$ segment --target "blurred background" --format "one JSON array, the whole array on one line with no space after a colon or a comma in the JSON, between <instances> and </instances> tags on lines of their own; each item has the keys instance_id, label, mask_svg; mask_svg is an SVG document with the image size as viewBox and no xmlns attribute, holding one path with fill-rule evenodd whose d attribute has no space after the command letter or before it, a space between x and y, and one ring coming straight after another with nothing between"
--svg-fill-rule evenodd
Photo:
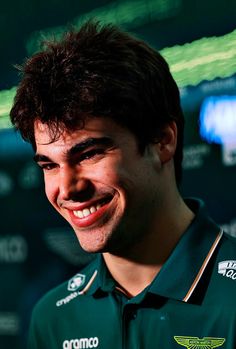
<instances>
[{"instance_id":1,"label":"blurred background","mask_svg":"<svg viewBox=\"0 0 236 349\"><path fill-rule=\"evenodd\" d=\"M184 172L181 190L184 196L199 196L205 201L212 216L230 234L236 237L236 192L235 188L236 168L236 2L232 0L101 0L41 0L1 1L0 16L0 41L1 53L0 76L0 349L24 349L31 310L36 301L50 288L70 277L83 265L91 259L80 247L69 226L51 208L44 197L41 173L32 160L32 151L30 146L22 141L19 135L12 130L9 121L9 114L19 77L14 65L21 63L39 48L42 39L60 35L71 25L77 27L87 18L94 17L104 22L112 22L138 35L160 51L168 62L180 89L182 104L186 119L186 125L183 168Z\"/></svg>"}]
</instances>

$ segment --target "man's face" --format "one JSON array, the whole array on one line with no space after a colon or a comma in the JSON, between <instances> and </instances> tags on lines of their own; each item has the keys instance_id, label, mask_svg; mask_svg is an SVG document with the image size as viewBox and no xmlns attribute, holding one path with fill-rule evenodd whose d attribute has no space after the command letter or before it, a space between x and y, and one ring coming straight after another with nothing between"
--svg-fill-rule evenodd
<instances>
[{"instance_id":1,"label":"man's face","mask_svg":"<svg viewBox=\"0 0 236 349\"><path fill-rule=\"evenodd\" d=\"M36 160L42 168L44 173L45 187L47 198L54 207L72 226L83 248L90 252L119 252L119 250L126 249L143 239L149 228L149 223L154 218L157 202L160 197L158 178L161 167L158 155L154 152L154 146L148 147L143 155L139 153L135 137L127 130L107 118L94 118L87 121L83 129L72 131L65 130L58 139L52 142L47 125L43 124L39 121L35 122Z\"/></svg>"}]
</instances>

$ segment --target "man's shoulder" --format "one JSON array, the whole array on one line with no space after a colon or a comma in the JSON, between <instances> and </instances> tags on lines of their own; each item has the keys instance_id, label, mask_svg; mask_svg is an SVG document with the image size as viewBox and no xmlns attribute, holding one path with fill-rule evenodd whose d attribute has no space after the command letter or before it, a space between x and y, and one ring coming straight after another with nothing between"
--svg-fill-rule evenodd
<instances>
[{"instance_id":1,"label":"man's shoulder","mask_svg":"<svg viewBox=\"0 0 236 349\"><path fill-rule=\"evenodd\" d=\"M236 260L236 237L233 236L228 234L229 233L224 232L222 237L222 241L221 242L219 251L220 255L227 257L227 256L231 256L235 258Z\"/></svg>"},{"instance_id":2,"label":"man's shoulder","mask_svg":"<svg viewBox=\"0 0 236 349\"><path fill-rule=\"evenodd\" d=\"M72 300L76 298L80 295L86 293L86 290L89 286L93 277L96 271L96 261L94 260L84 267L69 279L47 292L37 303L34 308L34 313L44 313L42 314L48 313L52 314L56 308L60 308L63 305L69 304Z\"/></svg>"},{"instance_id":3,"label":"man's shoulder","mask_svg":"<svg viewBox=\"0 0 236 349\"><path fill-rule=\"evenodd\" d=\"M212 274L211 283L209 289L209 293L213 299L220 299L222 304L229 305L235 305L236 303L235 299L236 285L236 238L224 233L221 240L216 256Z\"/></svg>"}]
</instances>

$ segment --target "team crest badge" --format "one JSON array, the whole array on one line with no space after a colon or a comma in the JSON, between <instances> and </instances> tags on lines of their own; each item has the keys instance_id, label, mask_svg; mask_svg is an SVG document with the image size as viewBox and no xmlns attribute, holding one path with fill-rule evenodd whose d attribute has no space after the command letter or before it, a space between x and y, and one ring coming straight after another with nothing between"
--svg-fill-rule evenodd
<instances>
[{"instance_id":1,"label":"team crest badge","mask_svg":"<svg viewBox=\"0 0 236 349\"><path fill-rule=\"evenodd\" d=\"M236 280L236 261L234 260L228 260L224 261L221 261L218 265L218 273L225 277L230 278L233 280Z\"/></svg>"},{"instance_id":2,"label":"team crest badge","mask_svg":"<svg viewBox=\"0 0 236 349\"><path fill-rule=\"evenodd\" d=\"M219 347L223 345L225 341L225 338L205 337L201 339L197 337L179 336L174 336L175 341L180 345L185 347L188 349L210 349Z\"/></svg>"},{"instance_id":3,"label":"team crest badge","mask_svg":"<svg viewBox=\"0 0 236 349\"><path fill-rule=\"evenodd\" d=\"M67 289L70 291L75 291L82 286L85 282L85 277L86 279L85 275L81 274L76 274L75 276L68 281L68 285Z\"/></svg>"}]
</instances>

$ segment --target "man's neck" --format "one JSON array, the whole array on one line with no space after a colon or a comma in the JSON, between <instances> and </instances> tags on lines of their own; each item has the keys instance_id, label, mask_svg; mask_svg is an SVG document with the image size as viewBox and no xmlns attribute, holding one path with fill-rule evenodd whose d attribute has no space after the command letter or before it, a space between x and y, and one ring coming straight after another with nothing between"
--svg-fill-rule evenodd
<instances>
[{"instance_id":1,"label":"man's neck","mask_svg":"<svg viewBox=\"0 0 236 349\"><path fill-rule=\"evenodd\" d=\"M160 270L179 240L182 235L190 224L194 217L193 213L185 204L181 198L177 209L168 212L175 212L169 217L165 217L168 223L164 222L159 222L159 228L156 226L151 233L147 233L142 241L134 246L128 249L128 253L123 251L119 254L105 253L103 255L106 264L111 274L121 288L130 296L134 296L138 294L151 283Z\"/></svg>"},{"instance_id":2,"label":"man's neck","mask_svg":"<svg viewBox=\"0 0 236 349\"><path fill-rule=\"evenodd\" d=\"M117 283L118 288L120 288L128 297L132 297L138 294L150 284L160 270L160 266L156 265L140 264L131 260L127 260L122 257L115 256L108 253L105 253L103 256L106 264L111 274Z\"/></svg>"}]
</instances>

